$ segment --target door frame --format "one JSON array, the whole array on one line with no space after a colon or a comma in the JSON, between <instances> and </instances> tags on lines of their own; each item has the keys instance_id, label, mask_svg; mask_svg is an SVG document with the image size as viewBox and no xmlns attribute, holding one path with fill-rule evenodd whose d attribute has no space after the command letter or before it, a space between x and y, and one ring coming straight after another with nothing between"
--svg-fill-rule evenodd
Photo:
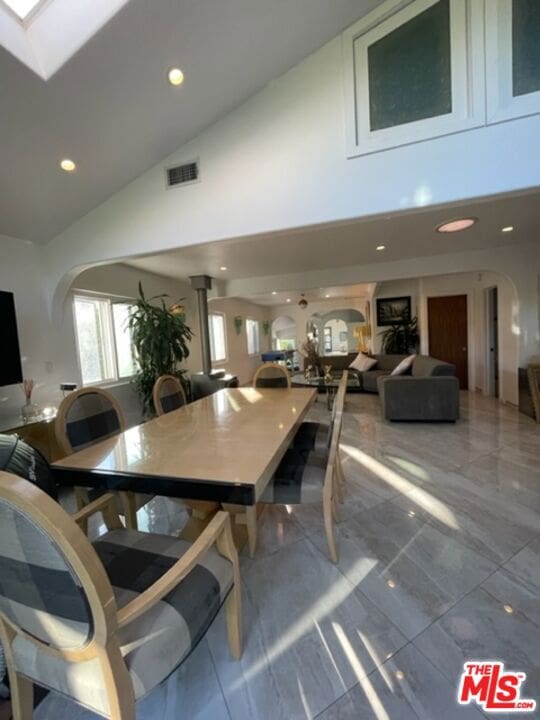
<instances>
[{"instance_id":1,"label":"door frame","mask_svg":"<svg viewBox=\"0 0 540 720\"><path fill-rule=\"evenodd\" d=\"M477 389L476 382L476 347L473 327L475 314L474 301L474 295L473 291L469 289L460 291L461 290L444 291L422 295L420 305L421 316L420 328L421 338L420 347L423 354L429 355L429 337L428 314L428 300L432 298L456 296L460 295L467 297L467 334L468 342L467 346L468 360L468 385L469 391L473 391Z\"/></svg>"}]
</instances>

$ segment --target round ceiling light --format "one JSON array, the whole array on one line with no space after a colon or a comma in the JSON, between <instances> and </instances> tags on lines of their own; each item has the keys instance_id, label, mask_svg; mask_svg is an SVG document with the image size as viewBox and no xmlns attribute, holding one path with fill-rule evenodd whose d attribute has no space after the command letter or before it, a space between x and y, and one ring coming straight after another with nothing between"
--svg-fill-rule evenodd
<instances>
[{"instance_id":1,"label":"round ceiling light","mask_svg":"<svg viewBox=\"0 0 540 720\"><path fill-rule=\"evenodd\" d=\"M449 221L441 224L437 226L436 230L440 233L450 233L463 231L473 226L479 219L472 217L468 218L460 218Z\"/></svg>"},{"instance_id":2,"label":"round ceiling light","mask_svg":"<svg viewBox=\"0 0 540 720\"><path fill-rule=\"evenodd\" d=\"M180 68L171 68L168 73L168 79L170 84L174 86L178 86L182 84L184 80L184 74Z\"/></svg>"},{"instance_id":3,"label":"round ceiling light","mask_svg":"<svg viewBox=\"0 0 540 720\"><path fill-rule=\"evenodd\" d=\"M220 269L221 271L225 271L227 270L227 266L221 266Z\"/></svg>"},{"instance_id":4,"label":"round ceiling light","mask_svg":"<svg viewBox=\"0 0 540 720\"><path fill-rule=\"evenodd\" d=\"M73 172L76 170L76 166L75 162L68 158L64 158L66 159L62 159L60 163L60 167L66 172Z\"/></svg>"},{"instance_id":5,"label":"round ceiling light","mask_svg":"<svg viewBox=\"0 0 540 720\"><path fill-rule=\"evenodd\" d=\"M510 225L511 226L506 226L501 229L502 232L504 233L508 233L513 231L514 229L514 227Z\"/></svg>"}]
</instances>

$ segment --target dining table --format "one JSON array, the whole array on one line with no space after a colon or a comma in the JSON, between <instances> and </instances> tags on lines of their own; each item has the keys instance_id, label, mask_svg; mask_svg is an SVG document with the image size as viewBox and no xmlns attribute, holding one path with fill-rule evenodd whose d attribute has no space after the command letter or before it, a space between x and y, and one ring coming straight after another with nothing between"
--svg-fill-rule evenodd
<instances>
[{"instance_id":1,"label":"dining table","mask_svg":"<svg viewBox=\"0 0 540 720\"><path fill-rule=\"evenodd\" d=\"M317 395L316 388L223 388L215 393L105 439L52 463L51 468L55 481L62 486L80 486L115 491L128 491L196 500L212 501L240 505L255 505L275 471Z\"/></svg>"}]
</instances>

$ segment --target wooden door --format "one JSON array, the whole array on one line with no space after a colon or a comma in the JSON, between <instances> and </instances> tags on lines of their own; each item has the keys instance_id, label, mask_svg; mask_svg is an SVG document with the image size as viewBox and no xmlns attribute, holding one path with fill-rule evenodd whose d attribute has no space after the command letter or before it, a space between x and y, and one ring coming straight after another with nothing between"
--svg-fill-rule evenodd
<instances>
[{"instance_id":1,"label":"wooden door","mask_svg":"<svg viewBox=\"0 0 540 720\"><path fill-rule=\"evenodd\" d=\"M468 389L468 333L467 310L467 295L462 295L449 296L428 298L428 322L429 354L433 357L454 364L456 368L456 374L460 382L460 389Z\"/></svg>"}]
</instances>

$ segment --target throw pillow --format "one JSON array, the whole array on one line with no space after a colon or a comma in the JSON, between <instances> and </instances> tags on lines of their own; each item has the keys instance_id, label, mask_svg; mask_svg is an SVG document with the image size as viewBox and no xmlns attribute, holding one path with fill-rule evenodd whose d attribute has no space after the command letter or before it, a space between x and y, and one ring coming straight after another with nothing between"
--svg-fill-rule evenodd
<instances>
[{"instance_id":1,"label":"throw pillow","mask_svg":"<svg viewBox=\"0 0 540 720\"><path fill-rule=\"evenodd\" d=\"M351 368L361 372L367 371L373 368L377 363L377 358L370 358L366 356L362 353L359 353L349 366Z\"/></svg>"},{"instance_id":2,"label":"throw pillow","mask_svg":"<svg viewBox=\"0 0 540 720\"><path fill-rule=\"evenodd\" d=\"M403 359L403 360L395 367L391 373L393 376L405 374L412 366L416 357L416 354L413 354Z\"/></svg>"}]
</instances>

